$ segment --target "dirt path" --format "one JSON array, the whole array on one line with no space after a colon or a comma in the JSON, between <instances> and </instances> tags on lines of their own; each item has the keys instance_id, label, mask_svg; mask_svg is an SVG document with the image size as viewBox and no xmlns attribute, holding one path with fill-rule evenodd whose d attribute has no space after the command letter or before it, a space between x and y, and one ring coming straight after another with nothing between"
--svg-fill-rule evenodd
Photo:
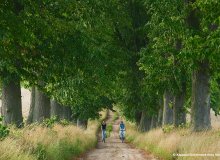
<instances>
[{"instance_id":1,"label":"dirt path","mask_svg":"<svg viewBox=\"0 0 220 160\"><path fill-rule=\"evenodd\" d=\"M98 143L97 148L87 153L84 158L81 158L81 160L156 160L156 158L155 158L151 155L146 154L145 152L136 148L130 147L132 146L126 143L121 143L121 142L118 136L118 131L119 121L115 121L113 125L113 130L111 133L110 137L106 139L106 143L101 142L101 132L98 138ZM108 117L107 124L108 125L109 123L113 123L113 114L114 113L110 112Z\"/></svg>"}]
</instances>

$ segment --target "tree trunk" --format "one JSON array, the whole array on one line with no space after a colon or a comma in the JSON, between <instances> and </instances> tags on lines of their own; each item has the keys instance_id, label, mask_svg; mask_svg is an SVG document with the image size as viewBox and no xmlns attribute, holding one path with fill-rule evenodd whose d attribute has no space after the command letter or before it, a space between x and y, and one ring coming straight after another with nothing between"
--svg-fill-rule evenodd
<instances>
[{"instance_id":1,"label":"tree trunk","mask_svg":"<svg viewBox=\"0 0 220 160\"><path fill-rule=\"evenodd\" d=\"M142 112L138 111L136 111L135 116L135 121L138 126L140 123Z\"/></svg>"},{"instance_id":2,"label":"tree trunk","mask_svg":"<svg viewBox=\"0 0 220 160\"><path fill-rule=\"evenodd\" d=\"M170 105L172 101L172 97L170 93L166 91L164 95L164 101L163 116L163 120L162 124L165 125L169 125L173 124L173 110Z\"/></svg>"},{"instance_id":3,"label":"tree trunk","mask_svg":"<svg viewBox=\"0 0 220 160\"><path fill-rule=\"evenodd\" d=\"M195 62L199 62L198 67L198 68L193 70L192 79L192 107L191 112L192 110L191 117L192 131L200 131L207 130L211 129L210 110L210 84L209 63L207 59L206 59L201 62L197 61ZM200 9L196 8L190 11L187 18L187 22L189 26L196 34L201 31L200 24L201 24L200 19L198 15L199 10ZM189 5L189 3L193 3L196 1L194 0L186 0L186 5Z\"/></svg>"},{"instance_id":4,"label":"tree trunk","mask_svg":"<svg viewBox=\"0 0 220 160\"><path fill-rule=\"evenodd\" d=\"M79 127L85 129L87 128L87 125L88 121L87 120L83 120L77 119L77 127Z\"/></svg>"},{"instance_id":5,"label":"tree trunk","mask_svg":"<svg viewBox=\"0 0 220 160\"><path fill-rule=\"evenodd\" d=\"M62 117L63 111L63 106L60 104L55 100L51 100L51 110L50 111L51 117L54 116L56 116L58 119L59 121Z\"/></svg>"},{"instance_id":6,"label":"tree trunk","mask_svg":"<svg viewBox=\"0 0 220 160\"><path fill-rule=\"evenodd\" d=\"M2 112L4 117L4 121L3 122L5 125L10 124L14 124L18 127L21 127L23 124L22 110L21 97L21 90L19 77L14 79L8 82L4 82L3 80L2 87Z\"/></svg>"},{"instance_id":7,"label":"tree trunk","mask_svg":"<svg viewBox=\"0 0 220 160\"><path fill-rule=\"evenodd\" d=\"M62 111L63 109L63 113L62 118L67 120L70 121L71 121L72 112L71 108L67 106L63 106Z\"/></svg>"},{"instance_id":8,"label":"tree trunk","mask_svg":"<svg viewBox=\"0 0 220 160\"><path fill-rule=\"evenodd\" d=\"M36 88L35 89L35 104L33 117L33 121L36 122L42 122L45 118L49 118L50 116L50 100L43 92Z\"/></svg>"},{"instance_id":9,"label":"tree trunk","mask_svg":"<svg viewBox=\"0 0 220 160\"><path fill-rule=\"evenodd\" d=\"M139 130L142 132L146 132L150 130L151 124L151 117L147 115L145 111L143 111L141 117L140 123L139 126Z\"/></svg>"},{"instance_id":10,"label":"tree trunk","mask_svg":"<svg viewBox=\"0 0 220 160\"><path fill-rule=\"evenodd\" d=\"M158 112L157 121L157 127L161 127L162 126L163 116L163 108L160 108Z\"/></svg>"},{"instance_id":11,"label":"tree trunk","mask_svg":"<svg viewBox=\"0 0 220 160\"><path fill-rule=\"evenodd\" d=\"M192 130L195 131L200 131L207 130L211 129L210 110L210 81L209 68L209 64L207 61L203 61L202 64L201 62L198 69L193 71L192 80L192 112L191 116L192 124Z\"/></svg>"},{"instance_id":12,"label":"tree trunk","mask_svg":"<svg viewBox=\"0 0 220 160\"><path fill-rule=\"evenodd\" d=\"M33 111L34 113L35 98L35 87L33 86L31 90L31 98L30 102L31 100L29 114L27 120L27 124L29 124L33 123L33 113L34 115Z\"/></svg>"},{"instance_id":13,"label":"tree trunk","mask_svg":"<svg viewBox=\"0 0 220 160\"><path fill-rule=\"evenodd\" d=\"M159 100L159 104L158 102L159 107L157 116L157 120L156 125L157 127L161 127L162 126L163 116L163 99L162 96Z\"/></svg>"},{"instance_id":14,"label":"tree trunk","mask_svg":"<svg viewBox=\"0 0 220 160\"><path fill-rule=\"evenodd\" d=\"M182 124L185 124L186 122L186 112L184 106L185 97L186 89L185 85L184 85L181 92L178 92L180 93L176 95L174 99L173 113L174 119L174 126L177 127Z\"/></svg>"},{"instance_id":15,"label":"tree trunk","mask_svg":"<svg viewBox=\"0 0 220 160\"><path fill-rule=\"evenodd\" d=\"M157 116L152 116L151 121L151 125L150 129L153 129L157 127Z\"/></svg>"}]
</instances>

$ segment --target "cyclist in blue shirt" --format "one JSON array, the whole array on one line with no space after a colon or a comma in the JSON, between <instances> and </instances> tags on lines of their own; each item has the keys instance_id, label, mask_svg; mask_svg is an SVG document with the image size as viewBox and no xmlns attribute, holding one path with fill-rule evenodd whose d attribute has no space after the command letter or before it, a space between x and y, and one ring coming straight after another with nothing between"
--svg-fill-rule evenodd
<instances>
[{"instance_id":1,"label":"cyclist in blue shirt","mask_svg":"<svg viewBox=\"0 0 220 160\"><path fill-rule=\"evenodd\" d=\"M119 136L122 141L123 142L125 138L125 123L124 125L123 121L121 121L119 127Z\"/></svg>"}]
</instances>

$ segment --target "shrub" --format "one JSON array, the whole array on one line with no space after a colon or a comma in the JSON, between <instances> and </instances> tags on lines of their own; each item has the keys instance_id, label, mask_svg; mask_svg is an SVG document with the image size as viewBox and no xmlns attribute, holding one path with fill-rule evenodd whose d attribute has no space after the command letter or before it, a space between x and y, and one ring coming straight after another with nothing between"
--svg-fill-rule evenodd
<instances>
[{"instance_id":1,"label":"shrub","mask_svg":"<svg viewBox=\"0 0 220 160\"><path fill-rule=\"evenodd\" d=\"M9 129L7 127L2 124L2 122L3 118L1 116L0 118L0 139L2 139L9 135Z\"/></svg>"},{"instance_id":2,"label":"shrub","mask_svg":"<svg viewBox=\"0 0 220 160\"><path fill-rule=\"evenodd\" d=\"M172 125L166 125L165 127L164 125L162 129L164 133L169 133L174 130L175 127Z\"/></svg>"},{"instance_id":3,"label":"shrub","mask_svg":"<svg viewBox=\"0 0 220 160\"><path fill-rule=\"evenodd\" d=\"M67 119L62 119L62 121L61 119L59 123L64 126L70 125L70 121L66 120Z\"/></svg>"},{"instance_id":4,"label":"shrub","mask_svg":"<svg viewBox=\"0 0 220 160\"><path fill-rule=\"evenodd\" d=\"M57 116L53 116L53 117L45 119L43 122L43 126L51 128L54 127L55 124L62 124L60 125L65 126L70 125L70 121L69 121L65 119L63 119L59 120Z\"/></svg>"},{"instance_id":5,"label":"shrub","mask_svg":"<svg viewBox=\"0 0 220 160\"><path fill-rule=\"evenodd\" d=\"M189 129L190 127L190 123L188 123L182 124L184 123L181 124L177 127L181 128L185 128Z\"/></svg>"},{"instance_id":6,"label":"shrub","mask_svg":"<svg viewBox=\"0 0 220 160\"><path fill-rule=\"evenodd\" d=\"M57 124L58 120L58 117L57 116L53 116L50 118L48 118L43 121L43 126L47 127L51 127L50 128L54 126L56 122Z\"/></svg>"}]
</instances>

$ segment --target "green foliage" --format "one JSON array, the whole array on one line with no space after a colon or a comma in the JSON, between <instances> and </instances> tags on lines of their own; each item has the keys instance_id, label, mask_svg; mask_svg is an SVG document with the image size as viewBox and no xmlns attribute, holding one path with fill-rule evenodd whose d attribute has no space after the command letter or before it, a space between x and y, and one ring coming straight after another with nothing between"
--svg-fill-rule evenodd
<instances>
[{"instance_id":1,"label":"green foliage","mask_svg":"<svg viewBox=\"0 0 220 160\"><path fill-rule=\"evenodd\" d=\"M37 144L37 146L33 154L35 154L37 158L37 160L47 160L46 155L46 147L41 144Z\"/></svg>"},{"instance_id":2,"label":"green foliage","mask_svg":"<svg viewBox=\"0 0 220 160\"><path fill-rule=\"evenodd\" d=\"M8 127L4 126L2 123L3 118L1 116L0 119L0 140L1 140L8 136L9 135L9 131Z\"/></svg>"},{"instance_id":3,"label":"green foliage","mask_svg":"<svg viewBox=\"0 0 220 160\"><path fill-rule=\"evenodd\" d=\"M45 119L44 120L42 124L44 126L50 128L54 127L55 124L61 124L62 126L66 126L71 124L70 121L69 121L65 119L58 119L58 117L57 116L53 116L53 117Z\"/></svg>"},{"instance_id":4,"label":"green foliage","mask_svg":"<svg viewBox=\"0 0 220 160\"><path fill-rule=\"evenodd\" d=\"M180 123L179 128L188 128L188 130L191 126L190 122L189 122L185 124L181 124Z\"/></svg>"},{"instance_id":5,"label":"green foliage","mask_svg":"<svg viewBox=\"0 0 220 160\"><path fill-rule=\"evenodd\" d=\"M182 91L187 90L187 98L190 97L190 88L192 70L196 69L201 61L208 61L211 76L219 73L220 66L219 47L219 14L220 6L218 1L214 0L189 3L177 0L170 1L164 0L157 1L153 0L143 1L136 0L108 1L91 0L87 1L67 1L63 0L49 1L43 0L39 2L35 1L23 0L24 1L1 3L0 8L0 52L1 56L0 65L1 80L7 81L18 78L29 87L35 85L46 93L50 98L54 98L64 105L71 107L75 117L86 120L90 118L94 119L99 117L99 112L104 108L112 108L112 103L117 103L125 117L133 121L139 121L141 110L147 110L149 114L156 115L161 105L161 100L165 90L169 91L175 95ZM216 85L212 84L212 95L211 106L218 115L219 112L219 94ZM44 122L45 126L52 127L56 120L52 118ZM193 20L195 24L190 22L190 14L195 11L196 15Z\"/></svg>"},{"instance_id":6,"label":"green foliage","mask_svg":"<svg viewBox=\"0 0 220 160\"><path fill-rule=\"evenodd\" d=\"M113 130L113 125L111 123L107 125L106 132L106 136L109 137L110 137L111 133Z\"/></svg>"},{"instance_id":7,"label":"green foliage","mask_svg":"<svg viewBox=\"0 0 220 160\"><path fill-rule=\"evenodd\" d=\"M114 112L113 119L113 121L115 121L119 118L119 114L116 110L116 112Z\"/></svg>"},{"instance_id":8,"label":"green foliage","mask_svg":"<svg viewBox=\"0 0 220 160\"><path fill-rule=\"evenodd\" d=\"M166 133L172 133L170 132L175 131L176 127L175 129L174 125L166 125L162 127L163 132ZM190 127L190 123L185 123L187 124L180 124L178 127L178 129L189 129Z\"/></svg>"},{"instance_id":9,"label":"green foliage","mask_svg":"<svg viewBox=\"0 0 220 160\"><path fill-rule=\"evenodd\" d=\"M175 128L173 125L166 125L165 127L164 125L162 129L164 133L168 133L172 132Z\"/></svg>"},{"instance_id":10,"label":"green foliage","mask_svg":"<svg viewBox=\"0 0 220 160\"><path fill-rule=\"evenodd\" d=\"M215 113L216 116L220 114L220 87L217 81L215 80L214 79L211 83L211 107Z\"/></svg>"},{"instance_id":11,"label":"green foliage","mask_svg":"<svg viewBox=\"0 0 220 160\"><path fill-rule=\"evenodd\" d=\"M64 126L70 125L70 122L69 121L65 119L61 119L59 122L59 124L63 125Z\"/></svg>"},{"instance_id":12,"label":"green foliage","mask_svg":"<svg viewBox=\"0 0 220 160\"><path fill-rule=\"evenodd\" d=\"M59 120L57 116L53 116L53 117L45 119L43 121L42 125L46 127L52 128L55 124L59 122Z\"/></svg>"}]
</instances>

